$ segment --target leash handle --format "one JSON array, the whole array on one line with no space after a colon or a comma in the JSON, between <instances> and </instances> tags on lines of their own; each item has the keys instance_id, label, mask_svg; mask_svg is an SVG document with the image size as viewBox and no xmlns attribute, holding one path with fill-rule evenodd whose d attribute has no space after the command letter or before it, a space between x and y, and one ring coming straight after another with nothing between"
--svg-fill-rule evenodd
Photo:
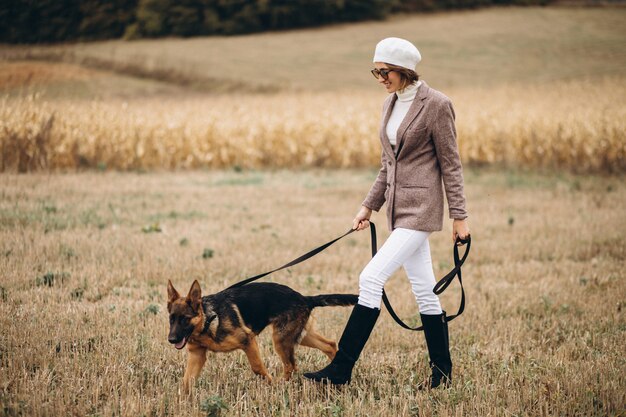
<instances>
[{"instance_id":1,"label":"leash handle","mask_svg":"<svg viewBox=\"0 0 626 417\"><path fill-rule=\"evenodd\" d=\"M451 321L462 314L465 308L465 293L462 280L462 266L468 257L471 246L471 236L468 235L466 239L457 238L453 250L455 266L452 271L451 271L439 281L433 289L433 292L438 295L442 293L450 284L454 280L455 276L458 277L459 284L461 289L461 298L458 311L455 315L446 316L446 320L447 322ZM464 245L467 245L464 254L460 259L459 255L459 247ZM462 245L458 245L459 242Z\"/></svg>"}]
</instances>

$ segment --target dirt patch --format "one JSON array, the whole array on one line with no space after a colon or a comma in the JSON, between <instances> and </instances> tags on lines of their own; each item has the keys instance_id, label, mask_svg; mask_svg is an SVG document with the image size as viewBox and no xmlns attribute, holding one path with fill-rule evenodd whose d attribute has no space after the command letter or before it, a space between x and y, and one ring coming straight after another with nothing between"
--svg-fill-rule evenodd
<instances>
[{"instance_id":1,"label":"dirt patch","mask_svg":"<svg viewBox=\"0 0 626 417\"><path fill-rule=\"evenodd\" d=\"M88 69L72 64L35 61L19 61L15 62L0 62L0 89L9 89L27 86L51 84L56 82L78 80L83 81L103 76L99 71Z\"/></svg>"}]
</instances>

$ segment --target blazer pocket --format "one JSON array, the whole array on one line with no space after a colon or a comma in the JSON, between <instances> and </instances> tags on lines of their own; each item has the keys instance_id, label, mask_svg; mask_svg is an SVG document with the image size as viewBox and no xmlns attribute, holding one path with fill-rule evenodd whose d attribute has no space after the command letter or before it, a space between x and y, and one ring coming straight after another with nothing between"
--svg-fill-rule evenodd
<instances>
[{"instance_id":1,"label":"blazer pocket","mask_svg":"<svg viewBox=\"0 0 626 417\"><path fill-rule=\"evenodd\" d=\"M430 192L429 187L419 184L408 184L404 185L401 185L399 190L396 190L396 200L398 205L412 211L416 209L429 199Z\"/></svg>"}]
</instances>

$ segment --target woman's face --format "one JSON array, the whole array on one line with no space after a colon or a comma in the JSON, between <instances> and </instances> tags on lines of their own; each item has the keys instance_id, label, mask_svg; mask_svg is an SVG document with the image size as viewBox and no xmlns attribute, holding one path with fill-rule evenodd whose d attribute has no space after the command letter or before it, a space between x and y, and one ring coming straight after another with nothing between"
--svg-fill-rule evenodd
<instances>
[{"instance_id":1,"label":"woman's face","mask_svg":"<svg viewBox=\"0 0 626 417\"><path fill-rule=\"evenodd\" d=\"M393 93L399 90L401 82L401 77L399 73L395 71L389 71L388 74L387 79L384 79L382 75L377 76L378 82L383 85L388 93ZM384 69L388 69L387 63L381 62L375 62L374 64L376 69L380 70Z\"/></svg>"}]
</instances>

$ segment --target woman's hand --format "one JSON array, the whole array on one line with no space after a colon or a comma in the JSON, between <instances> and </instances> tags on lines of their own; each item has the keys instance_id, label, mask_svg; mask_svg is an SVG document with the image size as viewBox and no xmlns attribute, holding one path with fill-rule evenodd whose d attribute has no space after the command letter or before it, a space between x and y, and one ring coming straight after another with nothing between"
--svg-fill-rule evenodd
<instances>
[{"instance_id":1,"label":"woman's hand","mask_svg":"<svg viewBox=\"0 0 626 417\"><path fill-rule=\"evenodd\" d=\"M454 243L458 237L463 240L470 236L469 227L466 220L455 219L453 222L453 228L452 237Z\"/></svg>"},{"instance_id":2,"label":"woman's hand","mask_svg":"<svg viewBox=\"0 0 626 417\"><path fill-rule=\"evenodd\" d=\"M373 211L369 207L362 206L361 208L355 217L353 221L353 229L359 231L369 227L369 220Z\"/></svg>"}]
</instances>

